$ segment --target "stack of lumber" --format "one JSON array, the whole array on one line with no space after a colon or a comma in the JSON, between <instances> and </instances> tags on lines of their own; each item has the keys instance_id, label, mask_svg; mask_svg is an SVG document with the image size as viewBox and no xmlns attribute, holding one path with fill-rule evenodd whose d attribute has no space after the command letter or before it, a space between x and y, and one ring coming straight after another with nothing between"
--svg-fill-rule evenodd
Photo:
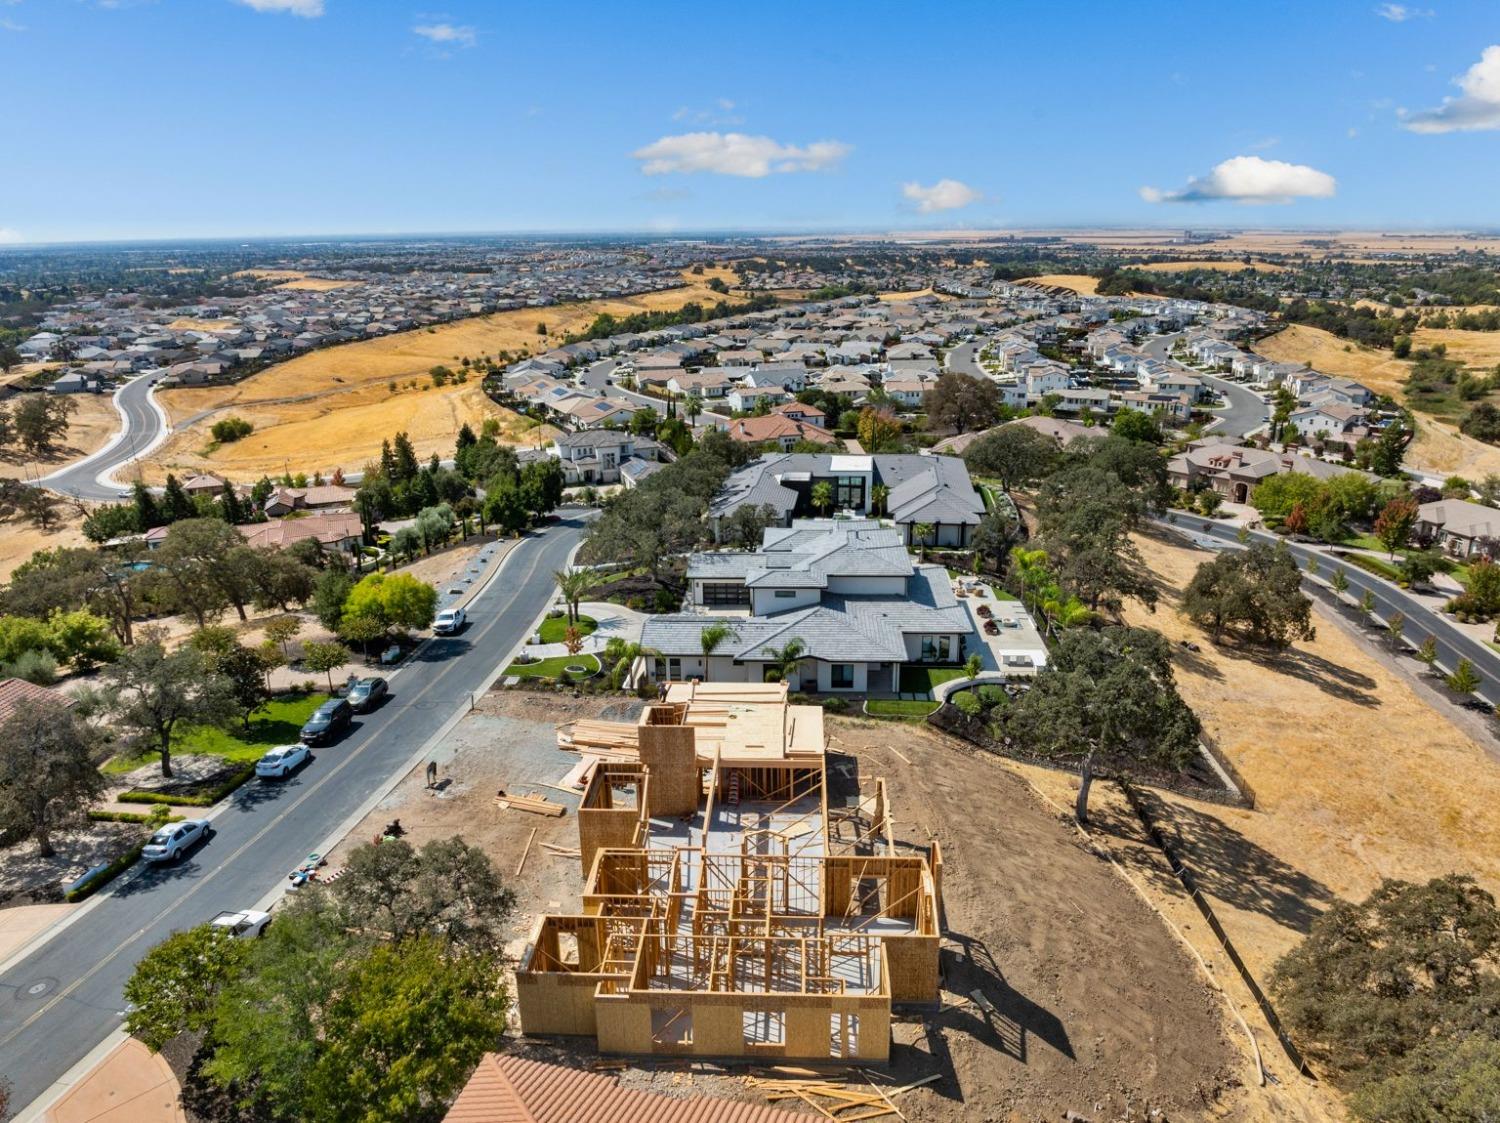
<instances>
[{"instance_id":1,"label":"stack of lumber","mask_svg":"<svg viewBox=\"0 0 1500 1123\"><path fill-rule=\"evenodd\" d=\"M562 779L560 784L555 785L562 789L580 793L585 790L594 772L603 758L587 751Z\"/></svg>"},{"instance_id":2,"label":"stack of lumber","mask_svg":"<svg viewBox=\"0 0 1500 1123\"><path fill-rule=\"evenodd\" d=\"M584 752L603 759L628 761L639 760L638 727L632 724L585 719L580 719L559 727L557 734L558 745L561 749Z\"/></svg>"},{"instance_id":3,"label":"stack of lumber","mask_svg":"<svg viewBox=\"0 0 1500 1123\"><path fill-rule=\"evenodd\" d=\"M760 1092L771 1102L798 1101L812 1108L825 1118L845 1122L871 1120L887 1116L905 1117L893 1099L906 1092L941 1079L941 1073L900 1087L882 1088L869 1081L869 1072L856 1077L857 1083L846 1084L832 1078L819 1078L809 1073L810 1079L778 1079L748 1076L745 1083Z\"/></svg>"},{"instance_id":4,"label":"stack of lumber","mask_svg":"<svg viewBox=\"0 0 1500 1123\"><path fill-rule=\"evenodd\" d=\"M502 808L520 810L559 818L565 813L566 807L537 796L527 795L509 794L495 797L494 803Z\"/></svg>"}]
</instances>

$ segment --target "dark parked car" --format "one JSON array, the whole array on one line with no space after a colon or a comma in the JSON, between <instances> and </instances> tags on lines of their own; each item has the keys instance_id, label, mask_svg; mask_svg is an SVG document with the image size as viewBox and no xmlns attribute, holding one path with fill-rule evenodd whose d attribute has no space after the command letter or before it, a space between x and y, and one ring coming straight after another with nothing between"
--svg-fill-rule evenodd
<instances>
[{"instance_id":1,"label":"dark parked car","mask_svg":"<svg viewBox=\"0 0 1500 1123\"><path fill-rule=\"evenodd\" d=\"M355 713L362 713L374 708L388 695L389 690L387 681L379 677L358 680L350 689L346 698Z\"/></svg>"},{"instance_id":2,"label":"dark parked car","mask_svg":"<svg viewBox=\"0 0 1500 1123\"><path fill-rule=\"evenodd\" d=\"M307 744L316 744L328 742L351 725L353 710L348 701L341 699L331 699L318 707L302 728L300 736L302 741Z\"/></svg>"}]
</instances>

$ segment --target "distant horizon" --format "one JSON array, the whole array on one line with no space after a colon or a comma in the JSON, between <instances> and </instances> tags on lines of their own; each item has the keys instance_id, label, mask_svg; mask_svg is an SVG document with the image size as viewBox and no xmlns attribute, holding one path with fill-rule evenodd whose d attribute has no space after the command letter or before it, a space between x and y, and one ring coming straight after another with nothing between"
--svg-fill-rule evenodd
<instances>
[{"instance_id":1,"label":"distant horizon","mask_svg":"<svg viewBox=\"0 0 1500 1123\"><path fill-rule=\"evenodd\" d=\"M734 228L730 227L671 230L587 228L314 232L148 236L125 238L86 238L31 242L0 242L0 256L12 251L60 248L182 246L213 244L252 246L267 243L304 243L311 245L342 241L404 241L473 239L576 240L600 238L643 243L729 239L837 238L841 237L946 239L1027 238L1056 234L1119 233L1125 232L1214 234L1267 233L1310 234L1366 234L1500 238L1500 225L1419 225L1260 223L1182 223L1103 222L985 227L956 227Z\"/></svg>"}]
</instances>

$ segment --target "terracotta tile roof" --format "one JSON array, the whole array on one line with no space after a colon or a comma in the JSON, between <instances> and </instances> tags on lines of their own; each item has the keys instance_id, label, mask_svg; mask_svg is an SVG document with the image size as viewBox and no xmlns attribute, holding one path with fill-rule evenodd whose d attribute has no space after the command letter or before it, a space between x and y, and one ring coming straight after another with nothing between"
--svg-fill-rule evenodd
<instances>
[{"instance_id":1,"label":"terracotta tile roof","mask_svg":"<svg viewBox=\"0 0 1500 1123\"><path fill-rule=\"evenodd\" d=\"M19 703L26 700L47 703L60 704L70 707L75 704L75 699L59 691L43 686L33 684L20 679L11 678L0 680L0 722L8 720Z\"/></svg>"},{"instance_id":2,"label":"terracotta tile roof","mask_svg":"<svg viewBox=\"0 0 1500 1123\"><path fill-rule=\"evenodd\" d=\"M765 1106L708 1097L679 1098L621 1087L615 1077L491 1052L481 1059L479 1066L445 1117L445 1123L806 1123L810 1117Z\"/></svg>"}]
</instances>

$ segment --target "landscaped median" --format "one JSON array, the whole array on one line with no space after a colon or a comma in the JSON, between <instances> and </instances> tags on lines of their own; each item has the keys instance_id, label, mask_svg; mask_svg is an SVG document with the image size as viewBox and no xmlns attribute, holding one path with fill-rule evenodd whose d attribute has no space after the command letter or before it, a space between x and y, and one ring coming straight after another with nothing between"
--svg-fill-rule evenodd
<instances>
[{"instance_id":1,"label":"landscaped median","mask_svg":"<svg viewBox=\"0 0 1500 1123\"><path fill-rule=\"evenodd\" d=\"M566 671L570 678L579 679L591 677L599 672L601 666L597 657L591 654L582 653L576 656L564 655L528 662L514 661L504 670L506 675L523 678L560 680Z\"/></svg>"},{"instance_id":2,"label":"landscaped median","mask_svg":"<svg viewBox=\"0 0 1500 1123\"><path fill-rule=\"evenodd\" d=\"M566 642L566 633L569 623L565 614L549 615L542 623L539 629L541 644ZM597 628L597 621L591 617L580 615L574 623L580 638L592 634Z\"/></svg>"}]
</instances>

